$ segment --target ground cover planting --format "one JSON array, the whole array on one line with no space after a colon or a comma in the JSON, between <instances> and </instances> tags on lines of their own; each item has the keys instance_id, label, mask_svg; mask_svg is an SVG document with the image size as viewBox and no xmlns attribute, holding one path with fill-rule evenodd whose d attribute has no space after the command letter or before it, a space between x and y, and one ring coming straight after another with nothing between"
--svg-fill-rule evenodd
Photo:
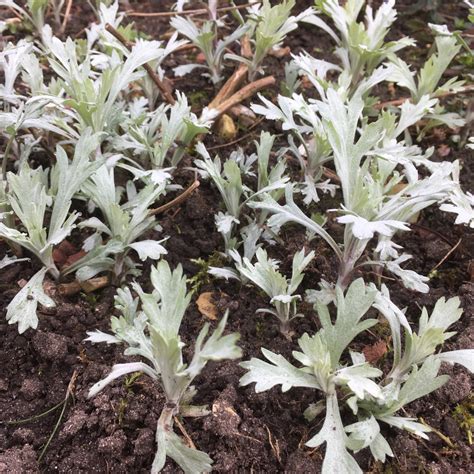
<instances>
[{"instance_id":1,"label":"ground cover planting","mask_svg":"<svg viewBox=\"0 0 474 474\"><path fill-rule=\"evenodd\" d=\"M469 2L332 0L228 1L0 0L0 286L0 472L343 472L471 472L474 267L473 61L474 7Z\"/></svg>"}]
</instances>

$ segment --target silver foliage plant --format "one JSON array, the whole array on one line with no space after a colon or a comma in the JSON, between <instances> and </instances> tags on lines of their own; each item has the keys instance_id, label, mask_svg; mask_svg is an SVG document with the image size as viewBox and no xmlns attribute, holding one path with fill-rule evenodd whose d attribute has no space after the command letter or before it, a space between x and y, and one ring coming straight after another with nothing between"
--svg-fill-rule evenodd
<instances>
[{"instance_id":1,"label":"silver foliage plant","mask_svg":"<svg viewBox=\"0 0 474 474\"><path fill-rule=\"evenodd\" d=\"M122 316L112 318L112 335L98 331L89 333L87 340L94 343L103 342L110 344L122 343L126 345L125 355L142 357L147 362L133 362L115 365L108 376L93 386L89 392L89 397L93 397L112 381L127 374L138 372L142 372L158 383L165 394L166 401L157 424L156 438L157 450L153 463L151 473L157 473L163 468L167 457L171 458L187 473L210 472L212 460L206 453L187 446L173 430L174 416L203 416L209 413L206 408L189 405L197 389L191 384L205 367L208 361L215 361L241 358L241 349L236 345L239 335L235 333L223 335L227 319L227 314L221 319L213 333L209 334L209 323L205 324L196 338L194 346L194 355L187 364L183 359L183 343L179 334L181 322L191 299L191 294L187 293L185 277L180 266L173 271L165 261L161 261L151 270L152 293L145 293L137 282L133 285L133 289L139 296L134 299L129 288L119 290L116 299L116 307Z\"/></svg>"},{"instance_id":2,"label":"silver foliage plant","mask_svg":"<svg viewBox=\"0 0 474 474\"><path fill-rule=\"evenodd\" d=\"M405 63L399 62L395 66L391 48L375 62L350 90L343 76L348 66L341 68L306 55L295 59L296 66L312 81L320 100L308 100L302 95L294 93L290 96L279 96L277 106L261 96L261 104L253 104L253 110L271 120L281 121L284 130L290 131L290 150L302 165L305 175L303 184L289 184L286 190L286 205L282 205L269 196L248 205L274 214L267 223L276 229L288 222L298 223L323 238L334 251L340 263L338 284L344 289L349 284L355 268L361 265L374 265L377 271L384 268L398 276L407 287L424 292L428 291L427 278L400 266L411 257L400 252L401 247L392 241L397 232L408 231L410 220L426 207L436 204L443 210L457 214L457 223L473 225L472 197L463 192L459 184L459 161L436 163L429 160L432 150L423 150L412 142L408 129L424 118L430 123L444 123L455 127L463 123L462 118L441 112L437 95L444 90L460 86L452 80L439 88L440 77L459 48L454 37L447 32L436 40L438 46L446 49L448 55L433 54L419 73L418 84L412 78L413 74ZM300 190L305 194L305 204L319 201L318 185L326 163L334 163L342 194L342 203L336 211L342 215L336 219L346 227L342 249L320 224L309 218L294 202L294 192ZM400 106L369 115L371 100L369 95L375 86L396 77L413 92L413 101L406 101ZM357 29L355 11L360 11L363 1L346 2L345 9L351 12L339 13L346 23L352 21L350 31ZM375 236L378 241L372 258L360 261L369 243ZM341 72L337 83L327 81L326 74L331 69ZM327 11L336 9L336 2L323 2ZM420 167L429 173L427 177L420 178ZM323 29L320 17L312 22ZM387 2L382 8L393 8L393 2Z\"/></svg>"},{"instance_id":3,"label":"silver foliage plant","mask_svg":"<svg viewBox=\"0 0 474 474\"><path fill-rule=\"evenodd\" d=\"M178 186L172 183L174 172L194 146L197 156L192 168L214 185L223 203L214 220L224 242L225 268L210 267L211 275L255 285L267 295L270 307L259 309L279 319L281 332L290 339L299 313L300 287L315 253L304 248L293 255L291 275L287 276L266 247L281 242L280 229L290 222L305 228L309 240L319 236L334 253L339 266L337 282L319 282L320 290L307 290L307 301L313 305L322 329L299 338L294 363L263 348L264 360L254 358L241 364L246 371L240 384L254 384L258 392L280 385L283 391L303 386L320 392L304 415L309 421L324 412L323 428L306 443L308 447L326 446L323 473L361 473L352 454L368 447L375 459L382 461L394 454L380 429L383 423L425 437L430 428L398 412L410 403L445 384L448 376L438 375L441 362L460 364L473 371L473 350L440 351L440 346L454 334L449 328L461 318L459 298L439 299L430 312L423 307L416 332L393 301L387 287L354 279L355 271L368 265L378 277L387 270L411 290L427 292L429 279L404 266L411 258L397 241L397 234L410 231L410 223L422 209L433 205L456 216L454 223L474 227L474 198L460 187L461 162L432 162L433 149L424 149L416 142L433 126L460 127L464 122L458 114L447 112L438 99L447 92L462 90L463 83L454 78L443 82L443 73L461 49L457 36L441 25L431 25L435 46L418 72L396 54L415 43L409 37L387 42L388 33L397 16L394 0L384 1L376 11L363 0L320 0L299 15L292 15L295 0L257 2L249 8L245 19L235 10L240 26L223 38L216 1L209 2L209 19L201 23L179 15L170 24L176 30L167 42L138 39L130 50L104 29L107 23L119 28L122 18L118 2L96 2L98 22L88 27L85 41L60 40L43 20L48 1L28 0L24 9L11 0L0 2L14 9L36 27L39 42L7 43L1 53L0 132L5 143L0 184L0 235L17 255L22 247L29 254L23 258L5 257L0 262L0 269L32 257L42 265L8 305L5 318L21 332L38 327L38 306L52 307L56 304L44 287L44 278L72 274L80 281L105 273L113 276L115 285L141 274L139 261L158 261L166 252L164 241L148 238L150 231L162 231L151 210L156 202ZM186 363L179 328L191 300L181 266L173 270L161 260L151 270L152 293L146 293L138 283L117 290L116 307L119 316L112 318L112 333L88 332L91 343L125 344L125 354L142 360L115 365L108 376L90 388L90 398L121 376L139 371L155 380L167 397L156 430L157 450L151 472L160 472L169 456L187 473L211 471L212 460L206 453L187 447L173 429L174 416L205 416L207 409L191 405L196 389L192 384L209 361L240 358L237 333L224 335L227 313L212 333L206 323L194 341L194 354ZM253 155L237 149L226 159L211 157L203 144L194 141L211 130L213 112L206 109L198 119L185 95L177 92L175 105L159 104L159 93L142 67L148 63L163 80L163 60L189 41L203 53L206 64L179 66L177 76L200 66L216 85L223 79L225 58L246 63L251 80L263 71L264 58L303 22L324 31L335 44L335 64L302 52L285 67L286 82L275 104L263 95L251 108L268 120L279 121L288 139L287 147L275 148L276 137L262 131ZM351 350L352 341L384 319L389 323L392 343L391 369L384 372L365 361L364 355ZM53 250L77 228L90 231L82 246L87 255L60 271L53 258ZM374 90L389 80L411 95L403 104L377 108ZM341 200L327 215L311 216L307 206L320 203L325 193ZM35 167L29 155L43 148L56 159L51 168ZM250 58L225 53L246 34L253 48ZM300 179L290 179L285 155L291 155L301 167ZM345 228L340 241L326 224L330 218ZM298 91L304 75L314 88L310 98ZM73 209L73 200L83 200L86 216ZM53 74L46 78L41 65L47 61ZM327 165L335 169L336 182L329 181ZM139 84L144 94L136 98L134 86ZM186 1L177 1L176 10L181 13ZM54 151L45 146L60 140Z\"/></svg>"},{"instance_id":4,"label":"silver foliage plant","mask_svg":"<svg viewBox=\"0 0 474 474\"><path fill-rule=\"evenodd\" d=\"M325 400L309 406L305 416L310 420L325 411L325 420L319 432L306 442L306 446L314 448L326 444L322 473L331 474L335 472L347 474L363 473L350 453L369 448L375 459L384 462L387 456L393 456L393 452L381 432L380 422L426 438L430 428L409 417L400 416L396 413L411 402L432 392L448 381L448 376L438 374L441 362L458 363L474 372L474 350L462 350L436 353L438 347L454 334L447 329L461 317L460 300L456 298L438 300L430 316L427 310L423 308L417 333L412 331L403 313L391 303L387 289L379 291L372 285L367 286L361 278L351 284L345 293L338 286L335 291L336 318L332 320L328 305L318 302L315 307L322 328L314 335L305 334L298 340L299 350L292 353L299 365L293 365L282 356L265 349L261 349L266 361L255 358L240 364L247 372L241 379L241 385L255 384L255 391L260 392L268 390L275 386L281 386L282 391L287 391L294 387L306 387L322 392ZM377 324L377 319L365 318L371 307L377 308L390 322L394 344L394 357L391 371L387 375L366 361L364 355L350 350L350 343L361 333ZM344 396L347 406L357 418L356 422L344 426L341 414L342 408L338 393ZM405 333L404 348L400 344L402 326Z\"/></svg>"}]
</instances>

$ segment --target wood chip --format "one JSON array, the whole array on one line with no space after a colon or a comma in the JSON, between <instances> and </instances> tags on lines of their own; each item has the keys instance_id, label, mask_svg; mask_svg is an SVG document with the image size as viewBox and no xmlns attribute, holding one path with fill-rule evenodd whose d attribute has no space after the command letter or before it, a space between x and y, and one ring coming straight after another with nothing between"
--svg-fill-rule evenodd
<instances>
[{"instance_id":1,"label":"wood chip","mask_svg":"<svg viewBox=\"0 0 474 474\"><path fill-rule=\"evenodd\" d=\"M387 343L383 340L380 340L375 343L376 344L365 346L362 350L368 363L375 363L386 354L387 350Z\"/></svg>"},{"instance_id":2,"label":"wood chip","mask_svg":"<svg viewBox=\"0 0 474 474\"><path fill-rule=\"evenodd\" d=\"M211 320L217 320L218 311L216 306L213 301L214 299L214 292L205 292L200 294L196 302L199 312L205 317Z\"/></svg>"}]
</instances>

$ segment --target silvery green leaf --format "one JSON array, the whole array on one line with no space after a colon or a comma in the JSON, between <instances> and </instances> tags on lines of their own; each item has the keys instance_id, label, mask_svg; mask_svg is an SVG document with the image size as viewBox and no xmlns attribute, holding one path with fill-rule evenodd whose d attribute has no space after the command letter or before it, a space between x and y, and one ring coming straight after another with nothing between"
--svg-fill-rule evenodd
<instances>
[{"instance_id":1,"label":"silvery green leaf","mask_svg":"<svg viewBox=\"0 0 474 474\"><path fill-rule=\"evenodd\" d=\"M372 442L369 447L372 454L375 459L385 464L386 456L394 457L394 454L390 446L384 437L379 433Z\"/></svg>"},{"instance_id":2,"label":"silvery green leaf","mask_svg":"<svg viewBox=\"0 0 474 474\"><path fill-rule=\"evenodd\" d=\"M158 376L157 372L153 368L146 364L142 362L136 362L132 363L116 364L112 368L112 369L109 375L100 381L93 385L90 389L88 394L88 398L92 398L104 388L112 382L118 378L130 373L138 372L142 372L156 380Z\"/></svg>"},{"instance_id":3,"label":"silvery green leaf","mask_svg":"<svg viewBox=\"0 0 474 474\"><path fill-rule=\"evenodd\" d=\"M262 348L262 352L266 359L272 363L265 362L257 358L253 358L249 361L238 364L248 371L240 380L240 385L244 386L256 382L255 389L257 393L268 390L277 385L281 385L282 392L286 392L293 387L305 387L321 389L315 377L290 364L284 357Z\"/></svg>"},{"instance_id":4,"label":"silvery green leaf","mask_svg":"<svg viewBox=\"0 0 474 474\"><path fill-rule=\"evenodd\" d=\"M362 471L355 460L349 453L346 448L348 440L340 415L338 402L336 394L327 396L326 403L326 416L323 426L319 432L305 444L307 446L313 448L317 447L326 442L325 455L322 468L322 474L333 474L337 472L339 474L362 474Z\"/></svg>"},{"instance_id":5,"label":"silvery green leaf","mask_svg":"<svg viewBox=\"0 0 474 474\"><path fill-rule=\"evenodd\" d=\"M332 370L330 354L323 332L319 331L315 335L310 336L306 333L299 337L298 344L302 352L296 351L292 352L293 357L306 367L304 371L313 374L316 378L319 385L323 391L327 392L334 384L332 380Z\"/></svg>"},{"instance_id":6,"label":"silvery green leaf","mask_svg":"<svg viewBox=\"0 0 474 474\"><path fill-rule=\"evenodd\" d=\"M150 240L144 240L127 245L138 253L140 260L144 261L148 258L155 260L161 259L161 256L168 253L166 249L160 244L162 242L167 239L164 239L160 241Z\"/></svg>"},{"instance_id":7,"label":"silvery green leaf","mask_svg":"<svg viewBox=\"0 0 474 474\"><path fill-rule=\"evenodd\" d=\"M330 283L323 279L319 283L320 290L306 290L306 297L305 299L308 303L315 304L319 302L324 305L328 305L336 301L336 296L335 285Z\"/></svg>"},{"instance_id":8,"label":"silvery green leaf","mask_svg":"<svg viewBox=\"0 0 474 474\"><path fill-rule=\"evenodd\" d=\"M437 51L436 53L432 54L420 71L418 78L417 98L427 94L431 94L435 92L441 78L447 68L453 59L461 49L461 46L455 37L443 35L435 37L435 43Z\"/></svg>"},{"instance_id":9,"label":"silvery green leaf","mask_svg":"<svg viewBox=\"0 0 474 474\"><path fill-rule=\"evenodd\" d=\"M18 258L14 256L12 257L7 256L9 255L5 255L0 261L0 269L2 269L9 265L24 261L28 261L31 259L27 258Z\"/></svg>"},{"instance_id":10,"label":"silvery green leaf","mask_svg":"<svg viewBox=\"0 0 474 474\"><path fill-rule=\"evenodd\" d=\"M369 364L365 363L363 364L355 365L338 370L335 374L334 382L339 385L347 385L359 399L364 399L366 393L376 398L382 398L382 389L374 382L370 378L380 377L383 373L379 369L372 367Z\"/></svg>"},{"instance_id":11,"label":"silvery green leaf","mask_svg":"<svg viewBox=\"0 0 474 474\"><path fill-rule=\"evenodd\" d=\"M227 234L231 232L234 224L238 224L241 222L233 216L229 214L225 214L219 211L215 216L216 227L219 232L223 234Z\"/></svg>"},{"instance_id":12,"label":"silvery green leaf","mask_svg":"<svg viewBox=\"0 0 474 474\"><path fill-rule=\"evenodd\" d=\"M209 360L216 361L226 359L236 359L242 357L242 351L236 344L241 335L233 333L223 336L223 332L227 322L228 314L228 310L226 313L219 323L217 327L212 334L204 342L209 330L209 324L205 325L196 339L195 350L193 357L188 367L180 375L185 375L193 380L202 370Z\"/></svg>"},{"instance_id":13,"label":"silvery green leaf","mask_svg":"<svg viewBox=\"0 0 474 474\"><path fill-rule=\"evenodd\" d=\"M471 372L474 372L474 349L462 349L464 350L459 350L444 352L435 355L435 358L444 362L452 364L458 364L462 365Z\"/></svg>"},{"instance_id":14,"label":"silvery green leaf","mask_svg":"<svg viewBox=\"0 0 474 474\"><path fill-rule=\"evenodd\" d=\"M289 284L288 289L288 293L291 294L297 290L302 281L304 276L303 272L315 256L315 251L310 251L306 256L304 248L294 255L292 263L292 275Z\"/></svg>"},{"instance_id":15,"label":"silvery green leaf","mask_svg":"<svg viewBox=\"0 0 474 474\"><path fill-rule=\"evenodd\" d=\"M122 343L122 340L110 334L102 332L102 331L97 330L95 331L87 331L87 333L88 337L83 341L88 341L93 343L97 343L104 342L108 344Z\"/></svg>"},{"instance_id":16,"label":"silvery green leaf","mask_svg":"<svg viewBox=\"0 0 474 474\"><path fill-rule=\"evenodd\" d=\"M198 168L203 170L209 175L220 192L228 213L237 219L239 217L241 205L240 201L243 193L243 187L240 169L237 163L233 160L226 161L222 167L220 158L216 157L213 162L203 144L199 144L196 149L205 160L196 160L195 163Z\"/></svg>"},{"instance_id":17,"label":"silvery green leaf","mask_svg":"<svg viewBox=\"0 0 474 474\"><path fill-rule=\"evenodd\" d=\"M268 257L267 252L260 247L256 252L257 263L253 264L246 258L242 259L242 263L237 263L236 267L239 273L243 275L266 293L270 298L286 292L288 286L286 278L278 271L278 262L275 260Z\"/></svg>"},{"instance_id":18,"label":"silvery green leaf","mask_svg":"<svg viewBox=\"0 0 474 474\"><path fill-rule=\"evenodd\" d=\"M112 239L103 244L94 248L85 255L79 260L64 269L63 272L66 275L76 271L76 278L80 281L84 281L94 276L103 271L107 271L111 269L115 262L113 256L124 251L124 247L123 243L114 239Z\"/></svg>"},{"instance_id":19,"label":"silvery green leaf","mask_svg":"<svg viewBox=\"0 0 474 474\"><path fill-rule=\"evenodd\" d=\"M431 328L439 328L445 331L453 324L459 320L463 312L462 308L460 306L461 303L459 297L454 297L447 300L444 296L437 300L429 319L425 308L423 309L420 321L419 332L420 336ZM446 339L455 333L451 333L450 336L446 335Z\"/></svg>"},{"instance_id":20,"label":"silvery green leaf","mask_svg":"<svg viewBox=\"0 0 474 474\"><path fill-rule=\"evenodd\" d=\"M386 261L391 259L397 259L400 255L398 251L404 247L399 245L394 242L389 238L384 238L386 237L380 236L375 252L379 254L382 261Z\"/></svg>"},{"instance_id":21,"label":"silvery green leaf","mask_svg":"<svg viewBox=\"0 0 474 474\"><path fill-rule=\"evenodd\" d=\"M413 401L422 397L436 390L443 385L449 380L449 376L445 375L437 376L442 361L433 356L429 356L423 363L419 369L414 365L410 374L402 386L399 393L398 398L394 405L391 409L393 413L398 409Z\"/></svg>"},{"instance_id":22,"label":"silvery green leaf","mask_svg":"<svg viewBox=\"0 0 474 474\"><path fill-rule=\"evenodd\" d=\"M465 224L474 229L474 197L470 192L464 193L459 190L451 194L447 203L442 204L439 208L443 211L453 213L457 215L456 217L455 224Z\"/></svg>"},{"instance_id":23,"label":"silvery green leaf","mask_svg":"<svg viewBox=\"0 0 474 474\"><path fill-rule=\"evenodd\" d=\"M351 224L352 233L357 238L362 240L372 238L376 232L384 236L391 237L398 230L404 230L409 231L410 229L406 224L400 221L390 220L383 220L370 222L363 217L349 214L337 218L338 223Z\"/></svg>"},{"instance_id":24,"label":"silvery green leaf","mask_svg":"<svg viewBox=\"0 0 474 474\"><path fill-rule=\"evenodd\" d=\"M240 278L238 274L234 269L227 267L209 267L208 273L218 278L223 278L227 280L232 279L240 280Z\"/></svg>"},{"instance_id":25,"label":"silvery green leaf","mask_svg":"<svg viewBox=\"0 0 474 474\"><path fill-rule=\"evenodd\" d=\"M375 300L376 291L366 286L362 278L359 278L350 285L345 296L340 288L336 285L336 295L337 317L334 324L331 322L331 318L327 307L321 303L316 304L317 312L323 328L324 334L331 356L331 360L333 368L337 367L340 358L343 352L353 339L361 332L376 324L376 320L372 319L362 319Z\"/></svg>"},{"instance_id":26,"label":"silvery green leaf","mask_svg":"<svg viewBox=\"0 0 474 474\"><path fill-rule=\"evenodd\" d=\"M7 307L6 318L9 324L13 324L18 323L18 332L21 334L30 328L36 329L38 324L37 308L38 304L42 305L49 308L56 306L55 302L43 291L43 280L48 269L44 267L34 275L12 300Z\"/></svg>"},{"instance_id":27,"label":"silvery green leaf","mask_svg":"<svg viewBox=\"0 0 474 474\"><path fill-rule=\"evenodd\" d=\"M142 303L142 307L150 322L155 329L161 333L163 337L168 338L175 337L178 333L181 322L191 297L187 292L186 283L186 279L180 264L173 272L166 261L161 260L156 267L152 267L151 274L151 280L154 290L153 294L144 293L139 285L135 284L134 288L138 293Z\"/></svg>"},{"instance_id":28,"label":"silvery green leaf","mask_svg":"<svg viewBox=\"0 0 474 474\"><path fill-rule=\"evenodd\" d=\"M249 207L265 210L273 214L268 221L268 226L281 226L289 222L295 222L303 226L323 238L331 247L339 258L342 258L342 253L337 244L327 232L319 225L314 221L305 215L298 206L294 203L293 196L293 185L287 184L285 188L286 205L282 206L276 202L273 198L268 195L264 196L261 201L248 203Z\"/></svg>"},{"instance_id":29,"label":"silvery green leaf","mask_svg":"<svg viewBox=\"0 0 474 474\"><path fill-rule=\"evenodd\" d=\"M184 64L186 65L181 65L174 68L173 69L174 75L177 77L182 77L192 72L196 69L201 68L205 68L207 67L201 64Z\"/></svg>"},{"instance_id":30,"label":"silvery green leaf","mask_svg":"<svg viewBox=\"0 0 474 474\"><path fill-rule=\"evenodd\" d=\"M193 474L206 472L210 472L212 468L212 459L205 453L196 449L191 448L185 445L181 438L173 432L158 425L156 436L156 440L158 445L158 449L154 459L151 472L157 474L162 470L165 464L167 455L173 459L186 474Z\"/></svg>"},{"instance_id":31,"label":"silvery green leaf","mask_svg":"<svg viewBox=\"0 0 474 474\"><path fill-rule=\"evenodd\" d=\"M430 95L423 95L416 104L407 100L400 106L400 116L394 136L397 137L411 126L415 124L419 121L429 112L433 111L433 107L437 104L438 100L436 99L430 99Z\"/></svg>"},{"instance_id":32,"label":"silvery green leaf","mask_svg":"<svg viewBox=\"0 0 474 474\"><path fill-rule=\"evenodd\" d=\"M376 439L380 432L380 427L376 419L372 415L369 418L352 424L345 427L345 432L350 433L347 445L353 452L357 452L371 445Z\"/></svg>"},{"instance_id":33,"label":"silvery green leaf","mask_svg":"<svg viewBox=\"0 0 474 474\"><path fill-rule=\"evenodd\" d=\"M382 283L381 290L377 292L373 307L379 310L389 323L391 330L394 354L394 365L397 365L401 357L401 335L400 328L402 325L410 336L412 333L411 327L406 318L404 311L400 310L391 300L389 291L385 284Z\"/></svg>"},{"instance_id":34,"label":"silvery green leaf","mask_svg":"<svg viewBox=\"0 0 474 474\"><path fill-rule=\"evenodd\" d=\"M300 299L302 298L298 295L277 295L273 297L272 297L270 301L273 305L274 302L280 302L286 304L292 303L292 302Z\"/></svg>"},{"instance_id":35,"label":"silvery green leaf","mask_svg":"<svg viewBox=\"0 0 474 474\"><path fill-rule=\"evenodd\" d=\"M423 293L427 293L429 291L429 287L426 283L430 278L421 275L414 271L401 268L399 264L400 263L406 260L406 255L404 254L395 260L387 263L386 264L388 270L398 276L402 281L405 287L409 289Z\"/></svg>"},{"instance_id":36,"label":"silvery green leaf","mask_svg":"<svg viewBox=\"0 0 474 474\"><path fill-rule=\"evenodd\" d=\"M414 421L414 418L401 417L395 416L385 416L377 418L384 422L399 429L405 430L427 440L429 439L426 433L433 431L428 427L420 423Z\"/></svg>"},{"instance_id":37,"label":"silvery green leaf","mask_svg":"<svg viewBox=\"0 0 474 474\"><path fill-rule=\"evenodd\" d=\"M430 23L428 23L429 28L436 34L438 35L445 36L451 36L454 34L449 31L449 29L447 25L442 25Z\"/></svg>"},{"instance_id":38,"label":"silvery green leaf","mask_svg":"<svg viewBox=\"0 0 474 474\"><path fill-rule=\"evenodd\" d=\"M86 227L94 229L100 233L104 233L108 235L112 235L110 230L101 220L96 217L92 217L90 218L85 220L78 224L78 227L81 228Z\"/></svg>"},{"instance_id":39,"label":"silvery green leaf","mask_svg":"<svg viewBox=\"0 0 474 474\"><path fill-rule=\"evenodd\" d=\"M325 400L321 400L316 403L311 403L304 412L303 414L306 421L310 422L312 421L325 410Z\"/></svg>"}]
</instances>

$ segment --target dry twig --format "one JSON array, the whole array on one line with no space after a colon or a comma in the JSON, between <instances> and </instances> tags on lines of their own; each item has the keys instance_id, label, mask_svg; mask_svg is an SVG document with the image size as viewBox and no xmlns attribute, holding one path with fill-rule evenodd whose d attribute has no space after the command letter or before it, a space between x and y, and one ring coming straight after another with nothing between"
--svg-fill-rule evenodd
<instances>
[{"instance_id":1,"label":"dry twig","mask_svg":"<svg viewBox=\"0 0 474 474\"><path fill-rule=\"evenodd\" d=\"M126 16L133 17L153 17L157 18L162 17L168 17L180 15L208 15L209 11L206 7L201 9L187 10L180 12L154 12L146 13L148 12L127 11L125 12ZM260 2L251 2L246 4L219 8L217 10L218 13L224 13L250 7Z\"/></svg>"},{"instance_id":2,"label":"dry twig","mask_svg":"<svg viewBox=\"0 0 474 474\"><path fill-rule=\"evenodd\" d=\"M69 20L73 1L72 0L68 0L62 24L61 23L60 33L63 34L64 34L67 24Z\"/></svg>"},{"instance_id":3,"label":"dry twig","mask_svg":"<svg viewBox=\"0 0 474 474\"><path fill-rule=\"evenodd\" d=\"M157 208L149 210L149 216L160 214L168 210L184 201L200 186L200 182L196 179L184 192L171 201Z\"/></svg>"}]
</instances>

